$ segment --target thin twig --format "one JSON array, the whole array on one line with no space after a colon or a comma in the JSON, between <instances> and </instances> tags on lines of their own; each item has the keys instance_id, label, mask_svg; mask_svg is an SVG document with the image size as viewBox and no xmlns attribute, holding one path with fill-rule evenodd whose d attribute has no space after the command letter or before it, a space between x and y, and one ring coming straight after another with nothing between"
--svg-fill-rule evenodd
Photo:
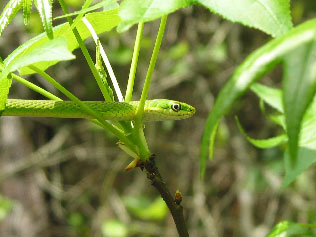
<instances>
[{"instance_id":1,"label":"thin twig","mask_svg":"<svg viewBox=\"0 0 316 237\"><path fill-rule=\"evenodd\" d=\"M145 168L147 172L147 178L151 180L152 184L157 190L160 194L162 198L163 198L169 209L175 222L178 233L180 237L189 237L189 236L184 218L183 212L183 208L181 204L182 198L181 193L177 191L175 197L175 198L172 196L166 185L163 180L157 167L155 163L154 156L153 154L149 160L144 162L139 165L142 169Z\"/></svg>"}]
</instances>

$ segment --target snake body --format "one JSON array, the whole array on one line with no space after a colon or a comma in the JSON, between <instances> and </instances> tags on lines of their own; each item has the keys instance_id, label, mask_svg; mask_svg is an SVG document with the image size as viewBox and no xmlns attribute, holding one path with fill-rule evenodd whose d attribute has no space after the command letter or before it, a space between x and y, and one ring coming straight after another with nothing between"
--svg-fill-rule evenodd
<instances>
[{"instance_id":1,"label":"snake body","mask_svg":"<svg viewBox=\"0 0 316 237\"><path fill-rule=\"evenodd\" d=\"M7 99L5 110L0 115L5 116L42 117L76 118L94 118L90 115L77 104L71 101L36 100ZM185 103L166 99L157 99L155 100L147 100L145 103L143 119L145 121L152 121L175 120L184 119L192 116L195 112L195 108ZM101 113L105 120L133 120L135 117L139 102L138 101L126 102L113 102L91 101L85 101L84 103L93 109Z\"/></svg>"}]
</instances>

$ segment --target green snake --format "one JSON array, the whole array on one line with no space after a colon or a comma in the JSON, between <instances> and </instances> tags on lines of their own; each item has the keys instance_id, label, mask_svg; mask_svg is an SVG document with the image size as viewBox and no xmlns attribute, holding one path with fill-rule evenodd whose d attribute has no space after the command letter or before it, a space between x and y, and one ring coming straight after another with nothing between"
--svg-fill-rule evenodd
<instances>
[{"instance_id":1,"label":"green snake","mask_svg":"<svg viewBox=\"0 0 316 237\"><path fill-rule=\"evenodd\" d=\"M77 104L71 101L38 100L7 99L5 110L0 115L5 116L40 117L76 118L94 118L89 114ZM152 121L175 120L183 119L191 117L195 112L195 108L185 103L166 99L156 99L154 100L146 100L144 110L143 121L147 122ZM94 110L100 112L105 120L114 120L118 121L123 120L134 120L135 118L139 102L138 101L126 102L113 102L91 101L85 101L84 103Z\"/></svg>"}]
</instances>

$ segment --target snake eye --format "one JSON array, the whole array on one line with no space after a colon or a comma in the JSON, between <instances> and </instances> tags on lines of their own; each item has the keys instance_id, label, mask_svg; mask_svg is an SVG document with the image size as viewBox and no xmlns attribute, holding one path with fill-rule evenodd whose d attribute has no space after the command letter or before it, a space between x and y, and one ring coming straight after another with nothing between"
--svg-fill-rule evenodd
<instances>
[{"instance_id":1,"label":"snake eye","mask_svg":"<svg viewBox=\"0 0 316 237\"><path fill-rule=\"evenodd\" d=\"M181 109L181 105L177 103L173 103L171 106L171 109L176 112L179 112Z\"/></svg>"}]
</instances>

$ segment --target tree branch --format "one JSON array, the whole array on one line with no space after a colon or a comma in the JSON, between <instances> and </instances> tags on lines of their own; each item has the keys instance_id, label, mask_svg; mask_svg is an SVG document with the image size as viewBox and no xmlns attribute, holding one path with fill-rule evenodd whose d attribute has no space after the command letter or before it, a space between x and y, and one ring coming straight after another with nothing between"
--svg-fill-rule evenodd
<instances>
[{"instance_id":1,"label":"tree branch","mask_svg":"<svg viewBox=\"0 0 316 237\"><path fill-rule=\"evenodd\" d=\"M180 237L189 237L189 236L184 218L183 211L183 207L180 205L182 200L182 196L180 192L178 190L176 193L174 198L171 194L163 180L157 167L155 163L155 158L153 154L150 159L148 161L142 162L139 165L141 169L145 168L147 172L147 178L151 180L152 185L155 187L162 197L167 205L171 213L173 218L176 225L177 230Z\"/></svg>"}]
</instances>

